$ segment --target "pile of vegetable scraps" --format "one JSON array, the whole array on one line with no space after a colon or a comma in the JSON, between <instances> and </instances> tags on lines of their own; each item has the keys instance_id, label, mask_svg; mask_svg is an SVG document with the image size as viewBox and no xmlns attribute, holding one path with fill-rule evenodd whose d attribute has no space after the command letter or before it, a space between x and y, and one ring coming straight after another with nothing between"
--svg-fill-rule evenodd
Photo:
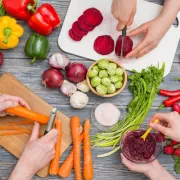
<instances>
[{"instance_id":1,"label":"pile of vegetable scraps","mask_svg":"<svg viewBox=\"0 0 180 180\"><path fill-rule=\"evenodd\" d=\"M124 120L119 121L110 129L105 132L102 132L97 134L92 137L92 143L97 147L113 147L112 151L105 154L99 155L96 157L103 157L108 156L118 151L121 147L119 146L116 147L120 140L124 131L129 127L133 125L140 124L143 122L153 102L158 91L159 86L163 78L165 66L165 64L164 63L160 69L153 66L151 66L146 69L144 69L140 72L138 72L134 71L134 73L128 77L131 81L130 86L129 84L129 89L133 94L133 98L127 108L127 114Z\"/></svg>"}]
</instances>

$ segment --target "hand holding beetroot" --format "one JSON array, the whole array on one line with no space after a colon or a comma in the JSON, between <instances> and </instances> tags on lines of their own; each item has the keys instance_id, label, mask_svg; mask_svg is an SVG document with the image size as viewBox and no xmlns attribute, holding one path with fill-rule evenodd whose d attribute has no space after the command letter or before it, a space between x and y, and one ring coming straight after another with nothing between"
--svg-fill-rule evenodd
<instances>
[{"instance_id":1,"label":"hand holding beetroot","mask_svg":"<svg viewBox=\"0 0 180 180\"><path fill-rule=\"evenodd\" d=\"M154 115L150 122L150 126L156 130L160 132L166 136L167 136L172 139L177 141L180 142L180 130L179 132L180 126L180 117L178 113L176 112L173 112L169 113L158 113ZM159 123L157 124L156 124L152 122L156 119L159 119Z\"/></svg>"}]
</instances>

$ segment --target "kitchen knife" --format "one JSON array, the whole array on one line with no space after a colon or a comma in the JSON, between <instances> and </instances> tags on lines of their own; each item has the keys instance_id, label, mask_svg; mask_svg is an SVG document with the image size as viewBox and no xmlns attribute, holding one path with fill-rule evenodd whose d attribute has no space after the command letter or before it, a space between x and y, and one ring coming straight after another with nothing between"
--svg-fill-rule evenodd
<instances>
[{"instance_id":1,"label":"kitchen knife","mask_svg":"<svg viewBox=\"0 0 180 180\"><path fill-rule=\"evenodd\" d=\"M51 112L48 123L46 127L46 129L44 135L45 135L52 129L55 119L57 111L57 110L55 107Z\"/></svg>"},{"instance_id":2,"label":"kitchen knife","mask_svg":"<svg viewBox=\"0 0 180 180\"><path fill-rule=\"evenodd\" d=\"M122 31L122 38L121 51L120 58L123 59L123 55L124 45L124 37L125 39L127 29L126 26L125 26Z\"/></svg>"}]
</instances>

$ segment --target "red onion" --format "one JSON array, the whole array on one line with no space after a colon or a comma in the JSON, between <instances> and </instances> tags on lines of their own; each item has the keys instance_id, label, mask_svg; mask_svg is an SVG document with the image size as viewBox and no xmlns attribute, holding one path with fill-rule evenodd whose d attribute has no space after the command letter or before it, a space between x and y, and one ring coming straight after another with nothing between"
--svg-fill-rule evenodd
<instances>
[{"instance_id":1,"label":"red onion","mask_svg":"<svg viewBox=\"0 0 180 180\"><path fill-rule=\"evenodd\" d=\"M72 63L67 69L66 74L67 78L73 82L79 82L83 81L86 77L87 71L87 69L83 64L79 63Z\"/></svg>"},{"instance_id":2,"label":"red onion","mask_svg":"<svg viewBox=\"0 0 180 180\"><path fill-rule=\"evenodd\" d=\"M2 52L0 52L0 67L3 65L4 61L4 56Z\"/></svg>"},{"instance_id":3,"label":"red onion","mask_svg":"<svg viewBox=\"0 0 180 180\"><path fill-rule=\"evenodd\" d=\"M60 88L63 83L64 79L64 77L62 73L58 70L53 68L49 68L51 69L47 69L46 72L45 70L42 76L43 82L44 85L50 88Z\"/></svg>"}]
</instances>

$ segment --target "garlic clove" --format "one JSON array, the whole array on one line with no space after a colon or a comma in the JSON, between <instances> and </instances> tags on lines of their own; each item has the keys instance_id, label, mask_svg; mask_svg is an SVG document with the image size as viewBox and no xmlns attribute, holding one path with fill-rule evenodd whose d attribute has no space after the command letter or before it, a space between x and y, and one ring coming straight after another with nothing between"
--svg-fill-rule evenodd
<instances>
[{"instance_id":1,"label":"garlic clove","mask_svg":"<svg viewBox=\"0 0 180 180\"><path fill-rule=\"evenodd\" d=\"M86 94L79 91L76 91L70 98L70 103L72 107L76 109L80 109L84 108L87 104L89 100L88 96Z\"/></svg>"},{"instance_id":2,"label":"garlic clove","mask_svg":"<svg viewBox=\"0 0 180 180\"><path fill-rule=\"evenodd\" d=\"M86 80L83 81L78 83L77 85L77 89L85 93L87 93L90 89Z\"/></svg>"},{"instance_id":3,"label":"garlic clove","mask_svg":"<svg viewBox=\"0 0 180 180\"><path fill-rule=\"evenodd\" d=\"M73 84L69 82L66 80L65 79L61 87L60 88L61 92L65 95L70 97L71 96L77 91L77 87Z\"/></svg>"}]
</instances>

